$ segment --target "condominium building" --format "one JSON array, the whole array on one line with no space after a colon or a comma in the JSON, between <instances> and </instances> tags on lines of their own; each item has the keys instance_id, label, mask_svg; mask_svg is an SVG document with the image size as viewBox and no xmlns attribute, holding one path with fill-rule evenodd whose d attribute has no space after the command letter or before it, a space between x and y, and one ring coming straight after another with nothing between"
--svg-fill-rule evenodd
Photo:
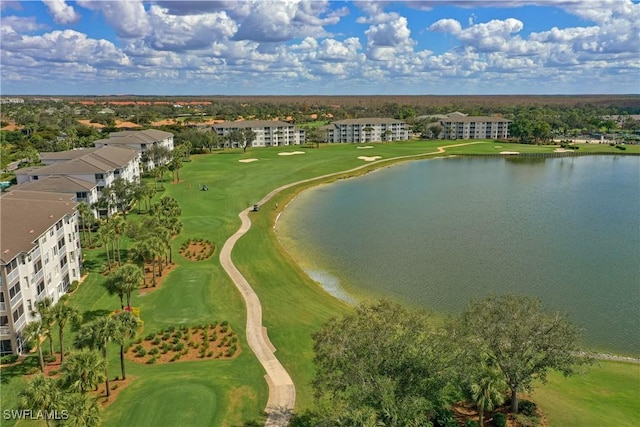
<instances>
[{"instance_id":1,"label":"condominium building","mask_svg":"<svg viewBox=\"0 0 640 427\"><path fill-rule=\"evenodd\" d=\"M322 128L326 135L325 140L331 143L362 143L386 141L401 141L410 139L410 132L406 123L400 120L388 118L360 118L336 121Z\"/></svg>"},{"instance_id":2,"label":"condominium building","mask_svg":"<svg viewBox=\"0 0 640 427\"><path fill-rule=\"evenodd\" d=\"M77 204L71 194L14 190L1 196L0 231L0 354L21 354L25 349L22 332L26 324L35 319L31 315L36 303L48 296L55 303L67 292L70 284L81 277L81 253L76 208Z\"/></svg>"},{"instance_id":3,"label":"condominium building","mask_svg":"<svg viewBox=\"0 0 640 427\"><path fill-rule=\"evenodd\" d=\"M440 124L443 128L442 137L449 140L460 139L504 139L508 137L508 127L511 120L505 119L501 117L475 116L469 116L462 113L456 112L447 115L440 119Z\"/></svg>"},{"instance_id":4,"label":"condominium building","mask_svg":"<svg viewBox=\"0 0 640 427\"><path fill-rule=\"evenodd\" d=\"M283 146L305 144L305 134L303 129L297 128L292 124L280 121L256 120L246 120L248 121L226 122L213 125L212 129L221 137L224 138L233 132L245 129L250 129L257 135L251 146L256 147ZM225 147L238 147L238 143L234 141L224 141Z\"/></svg>"},{"instance_id":5,"label":"condominium building","mask_svg":"<svg viewBox=\"0 0 640 427\"><path fill-rule=\"evenodd\" d=\"M71 176L57 175L46 177L46 178L24 183L11 187L10 191L34 191L41 192L64 193L72 195L78 203L83 202L90 206L97 202L99 198L98 186L96 182L92 182L75 178Z\"/></svg>"},{"instance_id":6,"label":"condominium building","mask_svg":"<svg viewBox=\"0 0 640 427\"><path fill-rule=\"evenodd\" d=\"M162 131L155 129L149 129L140 131L127 131L113 132L109 133L109 138L94 141L94 146L98 148L109 146L127 147L136 150L141 153L142 162L144 170L151 170L157 166L152 158L148 157L148 152L152 147L157 146L163 147L169 152L173 151L174 147L174 135L169 132ZM171 159L168 157L159 161L162 164L167 164Z\"/></svg>"}]
</instances>

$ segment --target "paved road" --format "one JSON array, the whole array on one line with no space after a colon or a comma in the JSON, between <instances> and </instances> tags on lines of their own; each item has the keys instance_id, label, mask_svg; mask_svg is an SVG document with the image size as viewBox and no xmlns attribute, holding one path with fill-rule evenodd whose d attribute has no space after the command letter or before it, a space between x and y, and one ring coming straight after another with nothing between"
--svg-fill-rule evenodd
<instances>
[{"instance_id":1,"label":"paved road","mask_svg":"<svg viewBox=\"0 0 640 427\"><path fill-rule=\"evenodd\" d=\"M269 397L265 411L268 416L264 427L286 427L289 423L295 404L296 393L294 383L286 370L274 354L276 349L269 340L266 330L262 324L262 308L259 298L245 278L233 263L231 253L235 244L252 226L249 217L250 207L240 212L241 226L224 244L220 253L220 261L222 266L233 281L243 297L247 307L247 316L246 333L248 344L266 371L265 377L269 387ZM367 167L371 165L399 159L407 159L443 153L446 146L437 148L435 152L377 160L349 170L324 175L284 185L272 191L257 203L262 206L278 193L293 186L326 178L356 171ZM451 147L474 144L483 142L473 142L447 146Z\"/></svg>"}]
</instances>

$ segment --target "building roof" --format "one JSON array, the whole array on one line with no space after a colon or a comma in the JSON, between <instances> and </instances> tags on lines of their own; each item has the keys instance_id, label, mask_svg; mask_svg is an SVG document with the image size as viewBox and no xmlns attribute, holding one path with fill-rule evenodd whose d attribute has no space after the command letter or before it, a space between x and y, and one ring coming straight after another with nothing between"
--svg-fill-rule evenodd
<instances>
[{"instance_id":1,"label":"building roof","mask_svg":"<svg viewBox=\"0 0 640 427\"><path fill-rule=\"evenodd\" d=\"M13 187L13 191L38 191L64 193L73 193L90 191L97 186L95 183L64 175L55 175L44 179L24 183Z\"/></svg>"},{"instance_id":2,"label":"building roof","mask_svg":"<svg viewBox=\"0 0 640 427\"><path fill-rule=\"evenodd\" d=\"M159 142L173 136L172 133L154 129L146 129L148 130L136 131L122 131L109 133L108 143L127 143L122 140L121 142L120 138L126 138L137 143L148 143Z\"/></svg>"},{"instance_id":3,"label":"building roof","mask_svg":"<svg viewBox=\"0 0 640 427\"><path fill-rule=\"evenodd\" d=\"M276 127L294 127L294 125L290 123L280 121L270 120L243 120L241 121L227 122L216 124L212 127L221 129L228 128L253 128Z\"/></svg>"},{"instance_id":4,"label":"building roof","mask_svg":"<svg viewBox=\"0 0 640 427\"><path fill-rule=\"evenodd\" d=\"M0 212L0 261L5 265L21 253L27 253L32 250L37 239L51 227L67 215L73 215L78 204L72 200L74 196L68 194L58 193L23 191L15 190L0 196L0 203L2 208Z\"/></svg>"},{"instance_id":5,"label":"building roof","mask_svg":"<svg viewBox=\"0 0 640 427\"><path fill-rule=\"evenodd\" d=\"M58 175L87 174L102 173L114 170L125 166L132 160L138 156L139 152L133 149L127 147L111 146L105 146L98 149L93 150L85 155L77 158L62 162L55 163L48 166L28 168L28 170L20 170L20 174L32 175Z\"/></svg>"},{"instance_id":6,"label":"building roof","mask_svg":"<svg viewBox=\"0 0 640 427\"><path fill-rule=\"evenodd\" d=\"M86 155L92 152L96 151L96 148L81 148L83 149L68 150L57 152L42 152L38 154L42 162L45 162L50 160L57 161L72 160Z\"/></svg>"},{"instance_id":7,"label":"building roof","mask_svg":"<svg viewBox=\"0 0 640 427\"><path fill-rule=\"evenodd\" d=\"M356 119L346 119L333 122L332 124L339 125L372 125L381 124L406 123L403 121L391 118L358 118Z\"/></svg>"},{"instance_id":8,"label":"building roof","mask_svg":"<svg viewBox=\"0 0 640 427\"><path fill-rule=\"evenodd\" d=\"M443 122L472 123L470 122L494 122L507 123L512 121L503 117L487 116L454 116L450 115L446 118L442 119Z\"/></svg>"}]
</instances>

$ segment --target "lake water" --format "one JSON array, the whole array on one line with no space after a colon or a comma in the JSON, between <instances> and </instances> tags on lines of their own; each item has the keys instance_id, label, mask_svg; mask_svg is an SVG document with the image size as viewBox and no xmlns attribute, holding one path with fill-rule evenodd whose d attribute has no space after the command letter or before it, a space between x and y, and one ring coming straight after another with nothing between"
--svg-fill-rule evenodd
<instances>
[{"instance_id":1,"label":"lake water","mask_svg":"<svg viewBox=\"0 0 640 427\"><path fill-rule=\"evenodd\" d=\"M525 161L496 158L451 158L415 161L383 169L364 176L313 188L299 195L282 214L278 224L278 235L283 244L309 275L340 298L353 301L355 296L388 296L442 313L455 314L463 310L471 298L493 294L516 293L540 297L547 309L567 312L572 321L584 329L585 344L593 349L640 356L640 157L589 156Z\"/></svg>"}]
</instances>

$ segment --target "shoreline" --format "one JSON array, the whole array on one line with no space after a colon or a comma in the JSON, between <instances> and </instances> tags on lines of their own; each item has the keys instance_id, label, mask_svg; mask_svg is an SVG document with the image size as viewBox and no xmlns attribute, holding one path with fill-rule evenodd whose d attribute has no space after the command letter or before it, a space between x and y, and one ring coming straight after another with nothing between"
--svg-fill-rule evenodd
<instances>
[{"instance_id":1,"label":"shoreline","mask_svg":"<svg viewBox=\"0 0 640 427\"><path fill-rule=\"evenodd\" d=\"M400 165L412 160L429 160L458 157L454 154L437 156L444 153L443 147L438 147L438 152L426 153L420 155L383 159L367 164L372 165L394 160L390 165L382 165L355 175L351 175L334 179L324 178L315 183L312 182L300 189L295 191L293 195L284 206L278 209L272 227L275 239L280 247L292 260L296 267L303 271L305 275L323 289L330 296L348 304L354 306L363 302L365 292L359 295L348 292L340 283L340 278L335 276L328 272L316 267L304 267L297 258L292 255L288 247L283 242L278 226L282 213L296 200L301 193L336 182L338 180L355 178L367 175L396 165ZM597 350L585 349L584 354L597 360L640 364L640 356L633 356L612 352L601 348ZM326 281L326 276L331 276L334 280ZM311 274L309 270L318 272L318 274ZM435 311L432 312L437 315L443 314ZM344 171L345 174L353 171ZM381 294L379 298L385 298Z\"/></svg>"}]
</instances>

